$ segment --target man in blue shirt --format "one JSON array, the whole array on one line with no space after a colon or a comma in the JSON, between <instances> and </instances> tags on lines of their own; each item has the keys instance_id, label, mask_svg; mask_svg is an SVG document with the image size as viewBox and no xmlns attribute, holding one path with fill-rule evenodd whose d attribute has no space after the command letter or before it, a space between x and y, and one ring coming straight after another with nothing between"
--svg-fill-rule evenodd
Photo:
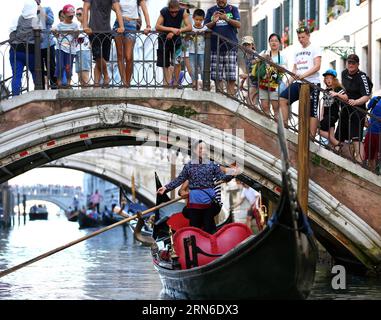
<instances>
[{"instance_id":1,"label":"man in blue shirt","mask_svg":"<svg viewBox=\"0 0 381 320\"><path fill-rule=\"evenodd\" d=\"M368 121L368 128L367 133L365 137L364 144L364 159L369 161L369 168L374 172L376 169L377 163L380 159L381 129L381 96L374 96L370 101L367 107L370 113L370 117Z\"/></svg>"},{"instance_id":2,"label":"man in blue shirt","mask_svg":"<svg viewBox=\"0 0 381 320\"><path fill-rule=\"evenodd\" d=\"M211 43L211 79L215 81L217 90L221 90L222 81L226 79L227 85L227 93L234 96L235 90L235 83L237 76L237 47L238 43L237 30L241 25L239 12L237 7L232 5L228 5L226 0L216 0L217 5L214 6L208 9L204 23L208 28L224 37L228 38L229 42L222 39L217 40L217 36L212 36ZM219 45L219 54L217 57L217 45ZM217 64L218 66L218 74L217 71Z\"/></svg>"},{"instance_id":3,"label":"man in blue shirt","mask_svg":"<svg viewBox=\"0 0 381 320\"><path fill-rule=\"evenodd\" d=\"M54 20L54 15L52 9L49 7L41 7L41 0L35 0L38 6L38 10L37 12L40 26L42 30L41 35L41 42L40 46L41 50L41 56L42 78L42 84L45 89L45 76L48 76L49 81L51 88L56 88L57 79L54 75L56 66L55 59L55 43L53 35L51 31Z\"/></svg>"}]
</instances>

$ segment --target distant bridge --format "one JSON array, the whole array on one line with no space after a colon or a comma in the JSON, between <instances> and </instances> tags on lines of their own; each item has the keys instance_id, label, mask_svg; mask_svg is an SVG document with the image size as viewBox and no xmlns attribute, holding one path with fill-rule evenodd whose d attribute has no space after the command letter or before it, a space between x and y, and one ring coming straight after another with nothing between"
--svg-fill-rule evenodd
<instances>
[{"instance_id":1,"label":"distant bridge","mask_svg":"<svg viewBox=\"0 0 381 320\"><path fill-rule=\"evenodd\" d=\"M76 187L56 185L39 185L27 186L12 186L10 189L16 200L18 194L21 203L25 194L26 201L35 200L45 201L53 203L62 209L66 211L69 207L73 207L73 203L74 197L77 197L80 206L86 204L86 199L80 187Z\"/></svg>"}]
</instances>

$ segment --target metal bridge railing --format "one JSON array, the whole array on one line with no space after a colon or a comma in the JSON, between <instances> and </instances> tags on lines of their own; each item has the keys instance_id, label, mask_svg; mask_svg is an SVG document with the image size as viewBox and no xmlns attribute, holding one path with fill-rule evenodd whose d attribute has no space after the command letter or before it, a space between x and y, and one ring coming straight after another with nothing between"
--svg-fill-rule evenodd
<instances>
[{"instance_id":1,"label":"metal bridge railing","mask_svg":"<svg viewBox=\"0 0 381 320\"><path fill-rule=\"evenodd\" d=\"M95 87L118 87L145 88L191 88L195 90L216 91L276 121L278 109L268 101L258 99L258 85L255 81L261 77L259 68L253 73L252 67L262 62L271 67L274 74L281 77L286 87L297 77L293 73L254 51L237 44L222 36L211 32L196 34L192 32L174 39L168 40L158 32L152 32L148 35L138 31L129 34L129 38L135 42L133 54L132 73L130 82L119 73L122 66L121 58L129 55L117 45L118 37L124 37L114 32L108 33L94 33L89 39L89 46L111 46L109 60L106 65L109 79L102 79L105 65L99 69L92 58L86 81L76 72L74 66L78 67L85 50L84 43L88 36L82 32L53 32L54 43L56 51L66 45L72 48L69 55L69 64L74 67L69 84L66 69L62 67L60 55L48 49L42 58L40 47L41 30L33 30L34 44L32 51L28 43L21 44L25 57L25 66L20 77L20 69L18 76L15 68L18 58L16 51L21 52L18 48L6 41L0 43L1 99L8 99L16 95L33 90L52 90L58 87L76 89ZM363 109L351 106L335 97L340 108L335 125L335 139L341 142L339 147L333 147L329 142L329 137L323 137L318 129L317 135L311 138L314 142L355 162L360 162L364 167L368 167L368 158L375 147L370 139L366 148L363 141L366 134L360 136L361 143L359 148L353 148L357 145L351 138L353 130L363 131L368 118L380 123L381 120ZM187 51L190 41L194 41L197 55L198 41L205 41L203 60L196 60L197 75L190 67ZM221 52L224 48L235 54L237 61L230 70L222 70ZM288 129L298 133L298 109L295 104L289 108L287 125ZM327 90L301 79L302 83L308 84L310 88L318 90L320 103L318 113L320 118L322 111L322 100ZM211 37L217 42L216 61L211 60ZM233 91L224 79L227 73L234 74L234 86ZM212 82L211 63L216 63L217 71ZM371 169L379 173L380 152L376 157L377 166ZM17 87L15 76L22 79L19 91L13 92ZM159 65L169 65L167 71L156 65L161 58ZM55 65L55 73L50 72ZM364 150L369 150L367 155ZM276 90L280 91L280 85Z\"/></svg>"}]
</instances>

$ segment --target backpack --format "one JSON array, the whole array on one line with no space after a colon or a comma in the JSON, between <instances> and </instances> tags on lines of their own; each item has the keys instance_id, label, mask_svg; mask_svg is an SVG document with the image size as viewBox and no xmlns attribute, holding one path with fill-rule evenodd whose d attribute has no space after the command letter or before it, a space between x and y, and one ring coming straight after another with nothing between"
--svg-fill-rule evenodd
<instances>
[{"instance_id":1,"label":"backpack","mask_svg":"<svg viewBox=\"0 0 381 320\"><path fill-rule=\"evenodd\" d=\"M250 78L255 81L258 81L265 78L266 76L266 63L262 61L258 61L251 66Z\"/></svg>"},{"instance_id":2,"label":"backpack","mask_svg":"<svg viewBox=\"0 0 381 320\"><path fill-rule=\"evenodd\" d=\"M373 112L371 111L378 105L381 100L381 96L375 96L369 101L368 106L369 112Z\"/></svg>"}]
</instances>

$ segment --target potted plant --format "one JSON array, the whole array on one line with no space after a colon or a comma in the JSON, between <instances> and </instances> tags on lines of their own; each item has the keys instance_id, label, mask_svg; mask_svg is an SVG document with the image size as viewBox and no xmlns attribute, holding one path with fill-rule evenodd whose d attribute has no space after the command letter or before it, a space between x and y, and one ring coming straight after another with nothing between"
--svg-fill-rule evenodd
<instances>
[{"instance_id":1,"label":"potted plant","mask_svg":"<svg viewBox=\"0 0 381 320\"><path fill-rule=\"evenodd\" d=\"M331 8L328 13L327 16L328 22L330 22L334 20L335 19L335 15L332 9L333 8Z\"/></svg>"}]
</instances>

